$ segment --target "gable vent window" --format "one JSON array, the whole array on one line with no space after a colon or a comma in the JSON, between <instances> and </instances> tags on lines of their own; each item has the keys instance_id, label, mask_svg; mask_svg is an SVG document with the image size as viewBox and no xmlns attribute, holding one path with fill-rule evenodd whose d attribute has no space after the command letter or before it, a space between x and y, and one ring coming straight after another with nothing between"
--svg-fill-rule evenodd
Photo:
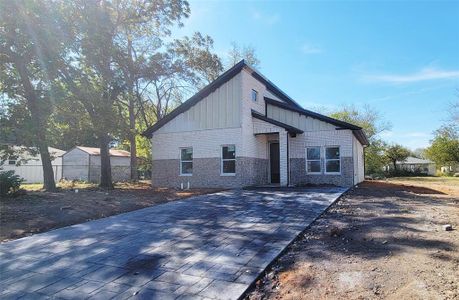
<instances>
[{"instance_id":1,"label":"gable vent window","mask_svg":"<svg viewBox=\"0 0 459 300\"><path fill-rule=\"evenodd\" d=\"M221 170L221 174L224 175L233 175L235 174L236 162L235 149L235 145L224 145L226 146L222 146L222 155Z\"/></svg>"},{"instance_id":2,"label":"gable vent window","mask_svg":"<svg viewBox=\"0 0 459 300\"><path fill-rule=\"evenodd\" d=\"M194 148L191 147L187 148L181 148L180 151L180 175L187 176L191 176L193 172L193 149Z\"/></svg>"},{"instance_id":3,"label":"gable vent window","mask_svg":"<svg viewBox=\"0 0 459 300\"><path fill-rule=\"evenodd\" d=\"M258 96L258 92L256 90L252 89L251 93L251 97L252 101L256 102L258 99L257 100Z\"/></svg>"}]
</instances>

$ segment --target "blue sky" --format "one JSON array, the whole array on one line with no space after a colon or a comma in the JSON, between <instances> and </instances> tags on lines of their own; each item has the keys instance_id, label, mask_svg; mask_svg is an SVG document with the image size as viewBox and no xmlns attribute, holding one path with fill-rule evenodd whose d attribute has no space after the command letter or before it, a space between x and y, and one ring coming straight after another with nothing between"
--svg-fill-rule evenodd
<instances>
[{"instance_id":1,"label":"blue sky","mask_svg":"<svg viewBox=\"0 0 459 300\"><path fill-rule=\"evenodd\" d=\"M360 106L367 104L381 113L384 118L392 124L391 130L380 134L385 140L402 144L413 149L427 146L434 130L443 124L448 118L448 104L459 99L459 1L278 1L263 2L259 1L191 1L191 16L174 35L188 35L197 30L214 38L216 52L224 57L233 42L254 47L261 62L259 70L285 92L305 107L323 113L344 105Z\"/></svg>"}]
</instances>

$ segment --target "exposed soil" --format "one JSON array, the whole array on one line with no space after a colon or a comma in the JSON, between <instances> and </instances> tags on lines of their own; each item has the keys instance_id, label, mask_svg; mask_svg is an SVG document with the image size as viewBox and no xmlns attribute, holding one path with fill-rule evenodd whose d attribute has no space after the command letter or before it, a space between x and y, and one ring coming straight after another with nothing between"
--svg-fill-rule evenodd
<instances>
[{"instance_id":1,"label":"exposed soil","mask_svg":"<svg viewBox=\"0 0 459 300\"><path fill-rule=\"evenodd\" d=\"M214 189L193 189L184 191L171 189L152 189L148 183L140 183L127 185L110 191L106 191L95 188L78 189L78 191L72 189L54 193L38 191L33 191L14 198L0 198L0 241L5 241L22 237L49 230L130 211L176 200L195 195L203 194L218 191Z\"/></svg>"},{"instance_id":2,"label":"exposed soil","mask_svg":"<svg viewBox=\"0 0 459 300\"><path fill-rule=\"evenodd\" d=\"M271 269L257 283L256 288L246 297L250 299L459 299L459 195L449 195L436 189L417 186L400 185L383 182L365 182L347 193L320 218L273 264ZM445 223L453 226L453 231L444 231L442 227Z\"/></svg>"}]
</instances>

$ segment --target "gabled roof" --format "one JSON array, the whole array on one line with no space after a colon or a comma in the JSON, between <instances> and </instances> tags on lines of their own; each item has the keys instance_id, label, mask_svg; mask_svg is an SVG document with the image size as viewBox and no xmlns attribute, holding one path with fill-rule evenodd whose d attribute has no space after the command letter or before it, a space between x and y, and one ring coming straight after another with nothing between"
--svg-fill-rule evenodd
<instances>
[{"instance_id":1,"label":"gabled roof","mask_svg":"<svg viewBox=\"0 0 459 300\"><path fill-rule=\"evenodd\" d=\"M90 147L77 146L74 148L76 148L89 154L90 155L100 156L100 148ZM110 156L123 157L130 157L130 152L123 150L111 149L109 150Z\"/></svg>"},{"instance_id":2,"label":"gabled roof","mask_svg":"<svg viewBox=\"0 0 459 300\"><path fill-rule=\"evenodd\" d=\"M289 105L267 97L264 97L264 99L268 104L289 110L294 111L307 116L338 126L347 129L355 130L359 130L362 129L361 127L342 121L317 113L305 109L300 107L300 108Z\"/></svg>"},{"instance_id":3,"label":"gabled roof","mask_svg":"<svg viewBox=\"0 0 459 300\"><path fill-rule=\"evenodd\" d=\"M403 161L398 161L395 163L400 164L432 164L435 163L431 161L426 159L422 159L414 157L407 157L407 159Z\"/></svg>"},{"instance_id":4,"label":"gabled roof","mask_svg":"<svg viewBox=\"0 0 459 300\"><path fill-rule=\"evenodd\" d=\"M251 74L253 76L265 84L268 90L281 99L294 106L301 107L296 102L289 97L276 86L253 68L246 64L244 60L241 61L225 72L216 79L193 96L183 103L141 134L149 138L156 131L177 116L190 108L206 97L235 76L245 67Z\"/></svg>"},{"instance_id":5,"label":"gabled roof","mask_svg":"<svg viewBox=\"0 0 459 300\"><path fill-rule=\"evenodd\" d=\"M360 127L341 121L304 109L296 102L265 77L259 72L249 65L243 60L241 61L225 72L216 79L164 117L152 126L143 132L142 135L147 137L151 137L153 133L159 129L177 116L186 111L193 106L206 97L235 76L244 68L255 78L264 84L269 91L283 101L282 102L267 98L278 105L283 105L283 108L296 111L332 124L339 126L340 128L352 130L357 139L364 145L368 145L368 140Z\"/></svg>"},{"instance_id":6,"label":"gabled roof","mask_svg":"<svg viewBox=\"0 0 459 300\"><path fill-rule=\"evenodd\" d=\"M15 154L15 157L17 154L18 158L25 159L31 159L36 157L39 156L39 151L37 147L16 146L12 146L12 148ZM56 158L56 157L60 157L67 152L53 147L48 147L48 151L51 157Z\"/></svg>"},{"instance_id":7,"label":"gabled roof","mask_svg":"<svg viewBox=\"0 0 459 300\"><path fill-rule=\"evenodd\" d=\"M295 127L289 125L278 121L267 117L260 113L256 111L252 110L252 117L280 127L286 129L288 133L293 134L302 134L304 131Z\"/></svg>"},{"instance_id":8,"label":"gabled roof","mask_svg":"<svg viewBox=\"0 0 459 300\"><path fill-rule=\"evenodd\" d=\"M299 107L293 106L264 96L265 103L282 108L288 110L300 113L300 114L320 120L337 126L341 129L348 129L353 131L353 133L362 145L368 145L369 142L361 127L339 120L330 117Z\"/></svg>"}]
</instances>

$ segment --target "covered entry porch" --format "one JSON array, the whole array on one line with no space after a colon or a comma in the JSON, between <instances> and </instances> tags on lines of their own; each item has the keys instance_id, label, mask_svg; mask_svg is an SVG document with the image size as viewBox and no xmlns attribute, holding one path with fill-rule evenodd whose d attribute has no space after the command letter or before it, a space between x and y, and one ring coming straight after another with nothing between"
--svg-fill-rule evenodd
<instances>
[{"instance_id":1,"label":"covered entry porch","mask_svg":"<svg viewBox=\"0 0 459 300\"><path fill-rule=\"evenodd\" d=\"M287 186L289 185L289 138L303 133L303 131L299 129L269 118L257 112L252 111L253 123L253 132L257 139L265 148L266 154L266 158L268 161L268 168L267 172L268 184L272 185Z\"/></svg>"}]
</instances>

